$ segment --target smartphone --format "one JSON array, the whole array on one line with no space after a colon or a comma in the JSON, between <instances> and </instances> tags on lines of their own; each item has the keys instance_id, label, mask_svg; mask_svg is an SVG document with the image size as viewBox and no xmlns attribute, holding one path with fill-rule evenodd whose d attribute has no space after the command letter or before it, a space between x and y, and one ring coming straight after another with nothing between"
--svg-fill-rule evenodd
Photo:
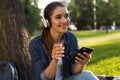
<instances>
[{"instance_id":1,"label":"smartphone","mask_svg":"<svg viewBox=\"0 0 120 80\"><path fill-rule=\"evenodd\" d=\"M84 55L85 56L83 53L84 52L88 52L86 53L90 54L95 50L93 48L83 47L81 48L80 48L78 52L73 58L74 61L75 59L75 57L79 55L77 54L80 53ZM82 57L79 58L84 59Z\"/></svg>"},{"instance_id":2,"label":"smartphone","mask_svg":"<svg viewBox=\"0 0 120 80\"><path fill-rule=\"evenodd\" d=\"M83 47L77 52L81 53L86 52L89 54L95 50L93 48Z\"/></svg>"}]
</instances>

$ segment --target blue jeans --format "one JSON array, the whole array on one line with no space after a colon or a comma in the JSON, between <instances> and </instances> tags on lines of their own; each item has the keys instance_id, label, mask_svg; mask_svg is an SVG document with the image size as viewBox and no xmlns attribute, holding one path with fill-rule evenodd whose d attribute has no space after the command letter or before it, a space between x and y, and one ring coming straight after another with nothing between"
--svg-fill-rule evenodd
<instances>
[{"instance_id":1,"label":"blue jeans","mask_svg":"<svg viewBox=\"0 0 120 80\"><path fill-rule=\"evenodd\" d=\"M65 79L66 80L100 80L90 71L85 70L77 74L71 76Z\"/></svg>"}]
</instances>

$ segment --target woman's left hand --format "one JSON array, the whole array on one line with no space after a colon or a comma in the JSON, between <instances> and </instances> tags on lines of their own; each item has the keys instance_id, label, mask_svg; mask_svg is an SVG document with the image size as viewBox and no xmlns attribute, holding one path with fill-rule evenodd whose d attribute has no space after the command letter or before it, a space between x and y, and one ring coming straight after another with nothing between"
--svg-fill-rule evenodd
<instances>
[{"instance_id":1,"label":"woman's left hand","mask_svg":"<svg viewBox=\"0 0 120 80\"><path fill-rule=\"evenodd\" d=\"M78 53L78 56L75 57L75 62L81 64L85 64L89 63L91 58L91 54L87 53L88 52L83 52L83 55L82 53Z\"/></svg>"},{"instance_id":2,"label":"woman's left hand","mask_svg":"<svg viewBox=\"0 0 120 80\"><path fill-rule=\"evenodd\" d=\"M87 63L88 64L89 63L91 58L91 54L84 52L82 53L78 53L76 57L75 58L76 65L75 63L74 68L74 72L75 74L78 73L84 69Z\"/></svg>"}]
</instances>

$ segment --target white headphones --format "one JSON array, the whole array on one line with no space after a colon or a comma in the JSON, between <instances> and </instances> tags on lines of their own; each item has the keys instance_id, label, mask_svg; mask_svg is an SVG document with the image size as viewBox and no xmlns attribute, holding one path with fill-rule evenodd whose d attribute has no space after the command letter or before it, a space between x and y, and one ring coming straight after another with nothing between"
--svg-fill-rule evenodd
<instances>
[{"instance_id":1,"label":"white headphones","mask_svg":"<svg viewBox=\"0 0 120 80\"><path fill-rule=\"evenodd\" d=\"M49 21L47 19L43 18L43 23L45 28L46 28L50 26Z\"/></svg>"}]
</instances>

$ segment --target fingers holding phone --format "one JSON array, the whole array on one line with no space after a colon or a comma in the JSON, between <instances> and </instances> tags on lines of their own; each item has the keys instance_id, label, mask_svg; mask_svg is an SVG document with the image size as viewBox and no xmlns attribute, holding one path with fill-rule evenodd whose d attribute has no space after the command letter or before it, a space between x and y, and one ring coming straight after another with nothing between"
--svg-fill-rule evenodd
<instances>
[{"instance_id":1,"label":"fingers holding phone","mask_svg":"<svg viewBox=\"0 0 120 80\"><path fill-rule=\"evenodd\" d=\"M76 56L75 57L75 62L77 63L81 63L88 64L86 63L90 62L91 57L91 53L93 53L94 49L85 47L82 47L78 52Z\"/></svg>"},{"instance_id":2,"label":"fingers holding phone","mask_svg":"<svg viewBox=\"0 0 120 80\"><path fill-rule=\"evenodd\" d=\"M75 57L75 61L76 63L83 63L86 64L90 62L90 59L91 59L91 54L88 54L88 53L84 52L82 55L81 53L78 53L78 55ZM83 55L83 54L85 54Z\"/></svg>"}]
</instances>

